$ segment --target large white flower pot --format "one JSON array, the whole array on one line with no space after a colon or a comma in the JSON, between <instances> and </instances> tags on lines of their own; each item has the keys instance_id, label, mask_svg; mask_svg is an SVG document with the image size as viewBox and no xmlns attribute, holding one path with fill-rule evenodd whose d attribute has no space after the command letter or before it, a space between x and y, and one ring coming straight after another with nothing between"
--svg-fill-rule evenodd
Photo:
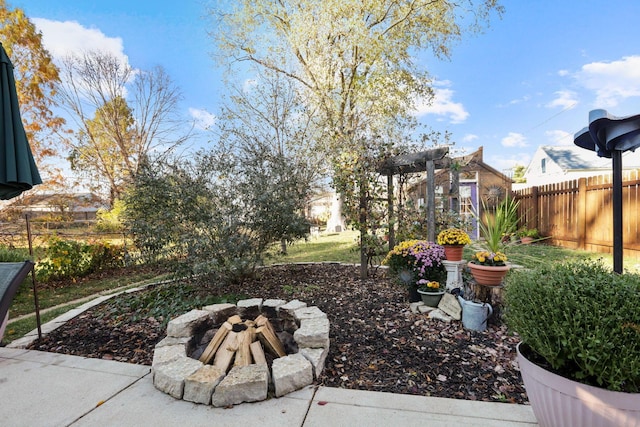
<instances>
[{"instance_id":1,"label":"large white flower pot","mask_svg":"<svg viewBox=\"0 0 640 427\"><path fill-rule=\"evenodd\" d=\"M553 426L564 427L582 426L597 427L640 427L640 393L630 393L616 392L579 383L550 372L531 362L521 352L521 342L517 347L517 357L528 398L537 421L541 427L549 427Z\"/></svg>"}]
</instances>

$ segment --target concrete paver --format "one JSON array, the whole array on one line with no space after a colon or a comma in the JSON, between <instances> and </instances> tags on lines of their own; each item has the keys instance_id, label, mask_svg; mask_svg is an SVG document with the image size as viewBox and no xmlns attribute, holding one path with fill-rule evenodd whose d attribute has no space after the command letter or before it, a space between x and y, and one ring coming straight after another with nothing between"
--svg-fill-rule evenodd
<instances>
[{"instance_id":1,"label":"concrete paver","mask_svg":"<svg viewBox=\"0 0 640 427\"><path fill-rule=\"evenodd\" d=\"M530 406L416 396L311 386L282 397L254 403L245 403L229 408L216 408L175 399L153 387L150 367L125 363L20 349L0 348L0 424L7 427L68 426L137 426L177 426L205 425L226 426L252 425L285 427L292 426L314 427L319 426L416 426L428 424L432 426L537 426Z\"/></svg>"}]
</instances>

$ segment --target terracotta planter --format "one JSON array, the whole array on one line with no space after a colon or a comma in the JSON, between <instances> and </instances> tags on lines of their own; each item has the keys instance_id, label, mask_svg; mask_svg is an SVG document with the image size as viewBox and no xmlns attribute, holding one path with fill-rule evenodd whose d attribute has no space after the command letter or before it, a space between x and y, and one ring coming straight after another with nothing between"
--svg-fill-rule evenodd
<instances>
[{"instance_id":1,"label":"terracotta planter","mask_svg":"<svg viewBox=\"0 0 640 427\"><path fill-rule=\"evenodd\" d=\"M508 265L502 266L488 266L470 263L468 265L475 280L478 284L488 286L499 286L510 268Z\"/></svg>"},{"instance_id":2,"label":"terracotta planter","mask_svg":"<svg viewBox=\"0 0 640 427\"><path fill-rule=\"evenodd\" d=\"M445 253L446 259L450 261L460 261L462 260L464 245L443 245Z\"/></svg>"},{"instance_id":3,"label":"terracotta planter","mask_svg":"<svg viewBox=\"0 0 640 427\"><path fill-rule=\"evenodd\" d=\"M520 240L522 244L530 244L532 243L534 239L531 237L522 237Z\"/></svg>"},{"instance_id":4,"label":"terracotta planter","mask_svg":"<svg viewBox=\"0 0 640 427\"><path fill-rule=\"evenodd\" d=\"M418 294L419 293L424 304L430 307L437 307L445 292L444 290L433 292L418 290Z\"/></svg>"},{"instance_id":5,"label":"terracotta planter","mask_svg":"<svg viewBox=\"0 0 640 427\"><path fill-rule=\"evenodd\" d=\"M579 383L550 372L531 362L521 352L522 342L517 347L517 354L518 362L528 398L537 421L541 427L552 426L578 426L623 427L640 426L640 393L630 393L616 392Z\"/></svg>"}]
</instances>

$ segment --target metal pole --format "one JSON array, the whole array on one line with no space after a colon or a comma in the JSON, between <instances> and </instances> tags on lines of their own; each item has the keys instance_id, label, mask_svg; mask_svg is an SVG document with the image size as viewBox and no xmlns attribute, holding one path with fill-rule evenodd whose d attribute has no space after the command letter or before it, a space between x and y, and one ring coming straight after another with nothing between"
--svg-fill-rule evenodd
<instances>
[{"instance_id":1,"label":"metal pole","mask_svg":"<svg viewBox=\"0 0 640 427\"><path fill-rule=\"evenodd\" d=\"M613 172L613 264L614 272L621 274L623 271L623 231L622 208L622 151L618 150L613 150L612 154Z\"/></svg>"},{"instance_id":2,"label":"metal pole","mask_svg":"<svg viewBox=\"0 0 640 427\"><path fill-rule=\"evenodd\" d=\"M36 320L39 340L42 336L41 323L39 307L39 302L37 292L37 287L35 273L35 262L32 267L31 273L32 279L32 285L34 297L34 301L36 314ZM26 224L29 250L29 254L33 259L32 237L28 215L25 215Z\"/></svg>"}]
</instances>

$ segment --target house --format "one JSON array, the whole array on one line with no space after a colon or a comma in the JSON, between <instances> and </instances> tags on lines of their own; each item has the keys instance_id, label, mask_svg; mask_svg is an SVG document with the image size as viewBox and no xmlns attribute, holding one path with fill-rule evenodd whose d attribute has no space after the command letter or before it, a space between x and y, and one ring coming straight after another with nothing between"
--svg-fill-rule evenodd
<instances>
[{"instance_id":1,"label":"house","mask_svg":"<svg viewBox=\"0 0 640 427\"><path fill-rule=\"evenodd\" d=\"M494 207L510 194L512 189L512 179L484 162L482 146L478 150L468 155L451 159L452 163L458 165L459 179L459 191L460 215L468 220L472 224L473 230L470 234L472 238L479 239L479 230L475 223L475 214L481 214L483 204L488 207ZM450 169L440 169L435 172L436 209L441 210L451 210L452 197L456 197L452 192L452 175ZM407 195L416 207L421 207L425 204L427 187L426 177L422 177L419 181L407 190Z\"/></svg>"},{"instance_id":2,"label":"house","mask_svg":"<svg viewBox=\"0 0 640 427\"><path fill-rule=\"evenodd\" d=\"M346 220L342 213L342 200L333 190L326 190L316 195L308 202L306 216L315 227L322 225L326 225L326 232L340 232L346 230Z\"/></svg>"},{"instance_id":3,"label":"house","mask_svg":"<svg viewBox=\"0 0 640 427\"><path fill-rule=\"evenodd\" d=\"M612 159L599 157L595 152L573 145L568 146L539 146L524 173L526 183L518 185L518 189L568 181L585 177L607 174L612 172ZM640 168L640 152L636 153L628 151L622 154L622 160L623 170L631 170Z\"/></svg>"},{"instance_id":4,"label":"house","mask_svg":"<svg viewBox=\"0 0 640 427\"><path fill-rule=\"evenodd\" d=\"M40 194L36 193L17 198L2 209L2 213L6 215L10 213L14 214L19 213L21 216L28 215L31 219L48 216L63 216L73 220L95 220L97 211L102 208L108 209L108 205L96 195L92 193L48 193Z\"/></svg>"}]
</instances>

